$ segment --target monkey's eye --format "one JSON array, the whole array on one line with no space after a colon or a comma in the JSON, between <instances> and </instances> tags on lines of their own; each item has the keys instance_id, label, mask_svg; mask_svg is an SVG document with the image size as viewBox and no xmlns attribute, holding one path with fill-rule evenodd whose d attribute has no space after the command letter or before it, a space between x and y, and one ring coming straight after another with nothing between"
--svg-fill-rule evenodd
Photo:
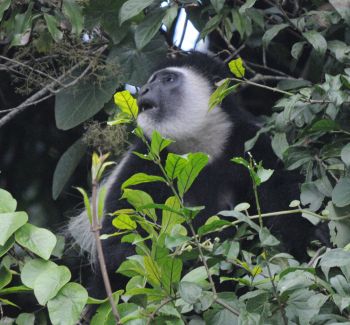
<instances>
[{"instance_id":1,"label":"monkey's eye","mask_svg":"<svg viewBox=\"0 0 350 325\"><path fill-rule=\"evenodd\" d=\"M163 81L167 83L171 83L175 81L175 75L173 74L170 74L166 75L163 79Z\"/></svg>"}]
</instances>

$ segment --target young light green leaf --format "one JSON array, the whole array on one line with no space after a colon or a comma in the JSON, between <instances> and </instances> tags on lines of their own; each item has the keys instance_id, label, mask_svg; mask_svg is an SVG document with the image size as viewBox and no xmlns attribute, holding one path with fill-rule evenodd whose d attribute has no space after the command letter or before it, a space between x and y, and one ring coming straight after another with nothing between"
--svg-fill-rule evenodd
<instances>
[{"instance_id":1,"label":"young light green leaf","mask_svg":"<svg viewBox=\"0 0 350 325\"><path fill-rule=\"evenodd\" d=\"M259 177L260 181L260 183L266 182L272 175L274 171L274 170L269 169L265 169L261 166L259 166L257 170L257 176Z\"/></svg>"},{"instance_id":2,"label":"young light green leaf","mask_svg":"<svg viewBox=\"0 0 350 325\"><path fill-rule=\"evenodd\" d=\"M10 213L1 213L0 216L0 246L4 246L6 242L11 236L14 232L24 225L28 220L28 215L24 212L14 212Z\"/></svg>"},{"instance_id":3,"label":"young light green leaf","mask_svg":"<svg viewBox=\"0 0 350 325\"><path fill-rule=\"evenodd\" d=\"M84 202L85 209L91 225L92 222L92 213L90 201L88 196L86 192L83 188L77 187L76 189L82 194Z\"/></svg>"},{"instance_id":4,"label":"young light green leaf","mask_svg":"<svg viewBox=\"0 0 350 325\"><path fill-rule=\"evenodd\" d=\"M279 32L288 27L290 25L282 23L284 24L282 24L274 25L273 27L267 30L263 36L262 41L265 48L267 48L273 38L277 36Z\"/></svg>"},{"instance_id":5,"label":"young light green leaf","mask_svg":"<svg viewBox=\"0 0 350 325\"><path fill-rule=\"evenodd\" d=\"M244 4L239 8L239 12L242 14L245 14L247 9L248 9L254 6L254 5L256 1L257 0L246 0Z\"/></svg>"},{"instance_id":6,"label":"young light green leaf","mask_svg":"<svg viewBox=\"0 0 350 325\"><path fill-rule=\"evenodd\" d=\"M188 190L203 168L207 165L208 161L208 155L199 152L197 153L189 154L187 157L188 161L186 165L178 176L178 180L177 184L180 196L183 196Z\"/></svg>"},{"instance_id":7,"label":"young light green leaf","mask_svg":"<svg viewBox=\"0 0 350 325\"><path fill-rule=\"evenodd\" d=\"M243 61L241 57L238 58L234 60L231 60L228 65L231 72L238 78L243 78L245 75L245 68L243 64Z\"/></svg>"},{"instance_id":8,"label":"young light green leaf","mask_svg":"<svg viewBox=\"0 0 350 325\"><path fill-rule=\"evenodd\" d=\"M310 31L303 33L303 35L308 42L308 43L312 45L315 50L321 55L324 55L327 49L327 42L323 36L318 32L314 30L310 30Z\"/></svg>"},{"instance_id":9,"label":"young light green leaf","mask_svg":"<svg viewBox=\"0 0 350 325\"><path fill-rule=\"evenodd\" d=\"M176 197L172 196L173 197L170 197L166 200L165 205L171 208L171 210L165 210L165 208L162 212L162 216L161 233L170 233L174 225L183 223L185 220L182 216L177 213L173 212L180 209L180 203L178 199Z\"/></svg>"},{"instance_id":10,"label":"young light green leaf","mask_svg":"<svg viewBox=\"0 0 350 325\"><path fill-rule=\"evenodd\" d=\"M162 135L158 132L155 129L152 133L151 146L151 153L152 153L158 156L160 153L161 152L172 143L174 142L173 140L162 137Z\"/></svg>"},{"instance_id":11,"label":"young light green leaf","mask_svg":"<svg viewBox=\"0 0 350 325\"><path fill-rule=\"evenodd\" d=\"M122 230L133 230L137 228L136 222L131 219L129 215L125 214L122 214L113 219L112 223L115 228Z\"/></svg>"},{"instance_id":12,"label":"young light green leaf","mask_svg":"<svg viewBox=\"0 0 350 325\"><path fill-rule=\"evenodd\" d=\"M158 264L149 256L144 256L144 263L146 272L147 280L153 287L159 287L161 282L160 282L162 278L160 268Z\"/></svg>"},{"instance_id":13,"label":"young light green leaf","mask_svg":"<svg viewBox=\"0 0 350 325\"><path fill-rule=\"evenodd\" d=\"M126 91L117 92L114 96L114 101L116 105L118 105L122 112L123 112L130 116L131 116L135 121L138 115L138 108L136 99L134 98L128 90L124 90Z\"/></svg>"},{"instance_id":14,"label":"young light green leaf","mask_svg":"<svg viewBox=\"0 0 350 325\"><path fill-rule=\"evenodd\" d=\"M166 181L163 177L159 176L150 175L143 173L138 173L133 175L122 184L122 190L131 186L145 183L156 182L166 182Z\"/></svg>"},{"instance_id":15,"label":"young light green leaf","mask_svg":"<svg viewBox=\"0 0 350 325\"><path fill-rule=\"evenodd\" d=\"M181 172L186 165L187 163L187 159L182 156L176 154L170 153L167 156L165 167L165 171L166 171L168 177L172 180L176 178Z\"/></svg>"},{"instance_id":16,"label":"young light green leaf","mask_svg":"<svg viewBox=\"0 0 350 325\"><path fill-rule=\"evenodd\" d=\"M209 218L205 224L199 228L197 232L199 236L202 236L208 233L210 233L220 229L224 226L229 225L231 223L225 220L221 220L218 216L214 216L210 218Z\"/></svg>"},{"instance_id":17,"label":"young light green leaf","mask_svg":"<svg viewBox=\"0 0 350 325\"><path fill-rule=\"evenodd\" d=\"M54 268L48 268L45 272L41 272L39 277L36 278L34 285L34 294L38 301L41 305L45 305L50 299L54 298L62 287L67 283L68 283L71 277L71 274L68 268L64 266L58 266Z\"/></svg>"},{"instance_id":18,"label":"young light green leaf","mask_svg":"<svg viewBox=\"0 0 350 325\"><path fill-rule=\"evenodd\" d=\"M239 87L240 83L238 83L230 87L229 86L230 81L229 78L227 78L220 82L219 86L218 87L211 95L209 99L209 111L210 111L216 107L221 105L221 104L225 97L229 95L232 91L233 92Z\"/></svg>"},{"instance_id":19,"label":"young light green leaf","mask_svg":"<svg viewBox=\"0 0 350 325\"><path fill-rule=\"evenodd\" d=\"M17 205L17 201L13 198L11 194L5 190L0 188L0 213L8 213L15 212Z\"/></svg>"},{"instance_id":20,"label":"young light green leaf","mask_svg":"<svg viewBox=\"0 0 350 325\"><path fill-rule=\"evenodd\" d=\"M152 4L154 0L147 0L143 1L135 0L127 0L122 6L119 12L119 17L120 25L121 25L126 21L142 12L143 10Z\"/></svg>"},{"instance_id":21,"label":"young light green leaf","mask_svg":"<svg viewBox=\"0 0 350 325\"><path fill-rule=\"evenodd\" d=\"M56 18L54 16L44 13L44 18L46 22L48 29L52 37L55 41L55 42L59 42L63 37L63 33L58 29L58 22Z\"/></svg>"},{"instance_id":22,"label":"young light green leaf","mask_svg":"<svg viewBox=\"0 0 350 325\"><path fill-rule=\"evenodd\" d=\"M57 241L56 237L53 233L46 229L37 227L28 223L20 228L15 234L15 238L18 243L22 246L28 249L37 255L46 260L48 260L55 246Z\"/></svg>"},{"instance_id":23,"label":"young light green leaf","mask_svg":"<svg viewBox=\"0 0 350 325\"><path fill-rule=\"evenodd\" d=\"M88 299L88 293L84 287L77 283L67 283L57 294L53 299L49 300L47 305L50 319L53 325L72 325L77 324L80 318L81 313Z\"/></svg>"},{"instance_id":24,"label":"young light green leaf","mask_svg":"<svg viewBox=\"0 0 350 325\"><path fill-rule=\"evenodd\" d=\"M123 193L123 194L122 198L127 199L128 202L136 209L142 206L145 206L149 204L153 204L154 203L152 197L148 194L142 191L138 190L125 189ZM154 209L152 208L147 208L143 210L142 211L140 211L144 213L154 221L156 221L157 217Z\"/></svg>"}]
</instances>

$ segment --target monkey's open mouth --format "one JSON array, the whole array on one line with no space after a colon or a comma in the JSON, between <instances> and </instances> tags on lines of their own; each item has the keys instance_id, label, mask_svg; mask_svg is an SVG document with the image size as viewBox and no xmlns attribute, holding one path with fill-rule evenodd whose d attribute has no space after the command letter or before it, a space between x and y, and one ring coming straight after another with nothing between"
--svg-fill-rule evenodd
<instances>
[{"instance_id":1,"label":"monkey's open mouth","mask_svg":"<svg viewBox=\"0 0 350 325\"><path fill-rule=\"evenodd\" d=\"M155 109L157 107L155 102L151 100L147 99L142 99L142 98L138 101L138 105L141 112L143 112L147 110Z\"/></svg>"}]
</instances>

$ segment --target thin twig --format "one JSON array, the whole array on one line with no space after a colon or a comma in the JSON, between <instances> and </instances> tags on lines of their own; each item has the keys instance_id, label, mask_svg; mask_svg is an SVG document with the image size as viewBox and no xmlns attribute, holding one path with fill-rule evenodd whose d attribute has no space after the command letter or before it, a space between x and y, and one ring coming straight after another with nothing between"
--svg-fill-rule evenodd
<instances>
[{"instance_id":1,"label":"thin twig","mask_svg":"<svg viewBox=\"0 0 350 325\"><path fill-rule=\"evenodd\" d=\"M26 107L32 106L44 101L54 96L53 92L52 94L51 92L50 94L46 96L41 98L38 100L32 102L28 102L26 105ZM13 108L2 110L0 110L0 114L3 114L8 113L18 108L18 106Z\"/></svg>"},{"instance_id":2,"label":"thin twig","mask_svg":"<svg viewBox=\"0 0 350 325\"><path fill-rule=\"evenodd\" d=\"M113 296L110 282L106 266L102 245L100 237L100 228L97 212L97 189L98 185L96 180L93 180L92 189L92 199L91 197L92 204L92 231L94 235L96 244L97 254L99 262L100 269L108 299L110 303L113 315L116 321L116 325L120 324L120 316L116 307Z\"/></svg>"},{"instance_id":3,"label":"thin twig","mask_svg":"<svg viewBox=\"0 0 350 325\"><path fill-rule=\"evenodd\" d=\"M293 78L292 76L285 73L281 71L270 67L248 61L244 60L245 65L252 66L254 67L263 69L282 76Z\"/></svg>"},{"instance_id":4,"label":"thin twig","mask_svg":"<svg viewBox=\"0 0 350 325\"><path fill-rule=\"evenodd\" d=\"M164 300L152 313L149 317L147 322L146 325L150 325L152 320L153 320L159 310L164 306L173 300L173 298L168 298Z\"/></svg>"},{"instance_id":5,"label":"thin twig","mask_svg":"<svg viewBox=\"0 0 350 325\"><path fill-rule=\"evenodd\" d=\"M313 265L318 257L324 252L326 251L326 248L327 247L323 246L321 247L317 250L315 254L309 262L308 265L308 267L314 267Z\"/></svg>"}]
</instances>

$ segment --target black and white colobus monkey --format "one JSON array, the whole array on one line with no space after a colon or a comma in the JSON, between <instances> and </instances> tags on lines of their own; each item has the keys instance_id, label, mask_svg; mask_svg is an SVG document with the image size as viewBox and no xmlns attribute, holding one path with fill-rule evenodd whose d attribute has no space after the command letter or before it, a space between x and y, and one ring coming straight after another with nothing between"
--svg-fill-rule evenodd
<instances>
[{"instance_id":1,"label":"black and white colobus monkey","mask_svg":"<svg viewBox=\"0 0 350 325\"><path fill-rule=\"evenodd\" d=\"M138 99L140 111L137 122L148 138L155 129L164 136L175 141L167 150L179 154L202 151L209 155L209 162L184 198L187 206L206 206L205 211L194 219L195 227L202 225L207 218L222 210L232 209L237 203L248 202L254 207L254 197L251 180L245 167L229 162L232 157L245 156L244 143L255 135L259 128L252 121L250 115L236 105L233 94L226 97L220 106L208 111L209 98L215 88L214 83L231 75L223 63L204 54L192 53L187 56L169 60L151 75L147 83L141 88ZM298 197L298 174L287 172L282 170L266 136L261 136L251 152L256 161L263 161L264 167L275 169L273 177L259 188L262 210L271 212L287 208L290 202ZM123 182L138 171L154 175L159 174L159 167L152 163L141 159L129 151L119 163L107 180L108 192L105 203L105 214L128 207L128 202L119 199L122 195L120 187ZM274 234L280 238L285 249L297 258L302 260L306 258L306 246L314 230L313 226L305 219L296 215L289 217L270 219L268 225ZM120 285L121 277L115 273L120 264L129 256L134 254L134 247L128 243L121 243L117 236L102 241L112 284L116 290ZM71 221L69 228L74 238L82 248L94 254L94 241L89 232L88 218L82 214ZM156 203L164 203L167 198L172 195L168 187L161 183L150 183L137 186L150 194ZM103 218L102 233L115 233L115 228L111 225L112 218L107 215ZM140 152L145 152L144 144L137 140L131 149ZM101 284L101 291L91 292L93 296L105 296L103 286L97 276L94 282Z\"/></svg>"}]
</instances>

